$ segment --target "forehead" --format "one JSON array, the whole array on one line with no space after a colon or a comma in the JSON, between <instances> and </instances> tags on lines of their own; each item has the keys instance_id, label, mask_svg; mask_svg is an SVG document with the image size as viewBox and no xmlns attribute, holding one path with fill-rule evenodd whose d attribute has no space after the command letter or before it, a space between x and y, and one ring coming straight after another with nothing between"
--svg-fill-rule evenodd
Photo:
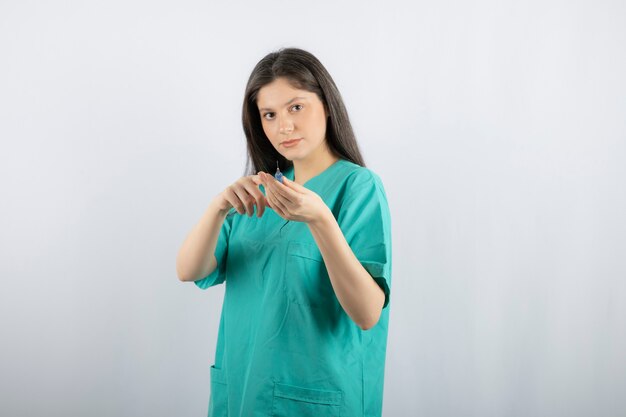
<instances>
[{"instance_id":1,"label":"forehead","mask_svg":"<svg viewBox=\"0 0 626 417\"><path fill-rule=\"evenodd\" d=\"M257 107L279 107L285 104L289 100L297 96L310 98L313 93L309 92L309 91L296 88L289 83L285 78L278 78L268 84L267 84L260 89L257 95Z\"/></svg>"}]
</instances>

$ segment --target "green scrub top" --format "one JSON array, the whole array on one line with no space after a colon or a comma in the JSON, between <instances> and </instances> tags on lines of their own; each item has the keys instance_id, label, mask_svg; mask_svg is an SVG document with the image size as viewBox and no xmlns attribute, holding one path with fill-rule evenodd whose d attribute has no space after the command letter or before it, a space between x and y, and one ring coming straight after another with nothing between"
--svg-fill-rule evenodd
<instances>
[{"instance_id":1,"label":"green scrub top","mask_svg":"<svg viewBox=\"0 0 626 417\"><path fill-rule=\"evenodd\" d=\"M378 323L370 329L362 330L345 312L336 297L320 251L306 223L286 220L267 207L261 218L253 217L238 214L227 216L221 228L215 251L218 266L211 274L194 282L201 290L225 282L225 291L214 363L210 368L211 388L208 417L295 416L301 417L352 416L380 416L382 412L384 370L388 324L391 275L391 232L390 215L386 194L379 176L369 169L340 158L321 173L302 185L319 195L331 210L355 256L385 292L384 306ZM293 181L294 172L291 166L282 174Z\"/></svg>"}]
</instances>

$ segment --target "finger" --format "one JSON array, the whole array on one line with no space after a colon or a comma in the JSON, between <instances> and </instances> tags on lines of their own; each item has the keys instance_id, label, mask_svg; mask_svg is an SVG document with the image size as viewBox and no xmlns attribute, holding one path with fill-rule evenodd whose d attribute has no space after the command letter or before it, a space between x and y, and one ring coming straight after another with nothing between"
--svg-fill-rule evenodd
<instances>
[{"instance_id":1,"label":"finger","mask_svg":"<svg viewBox=\"0 0 626 417\"><path fill-rule=\"evenodd\" d=\"M275 184L273 184L275 181L274 177L266 173L261 173L260 176L261 180L262 178L262 183L264 186L266 190L271 189L271 187Z\"/></svg>"},{"instance_id":2,"label":"finger","mask_svg":"<svg viewBox=\"0 0 626 417\"><path fill-rule=\"evenodd\" d=\"M260 175L262 172L263 171L258 171L260 172L255 175L252 175L250 176L253 182L257 185L261 185L263 182L260 176Z\"/></svg>"},{"instance_id":3,"label":"finger","mask_svg":"<svg viewBox=\"0 0 626 417\"><path fill-rule=\"evenodd\" d=\"M257 216L258 218L262 217L263 214L265 210L266 202L265 196L261 193L261 197L254 197L256 198L256 202L255 204L257 208Z\"/></svg>"},{"instance_id":4,"label":"finger","mask_svg":"<svg viewBox=\"0 0 626 417\"><path fill-rule=\"evenodd\" d=\"M276 205L273 193L272 192L269 188L266 188L266 199L271 208L276 209Z\"/></svg>"},{"instance_id":5,"label":"finger","mask_svg":"<svg viewBox=\"0 0 626 417\"><path fill-rule=\"evenodd\" d=\"M293 191L287 189L274 178L267 175L267 185L272 191L274 195L276 200L280 202L284 208L291 207L293 206L297 197Z\"/></svg>"},{"instance_id":6,"label":"finger","mask_svg":"<svg viewBox=\"0 0 626 417\"><path fill-rule=\"evenodd\" d=\"M281 193L279 185L274 185L274 188L272 189L273 195L275 199L280 205L283 210L287 211L294 205L292 201Z\"/></svg>"},{"instance_id":7,"label":"finger","mask_svg":"<svg viewBox=\"0 0 626 417\"><path fill-rule=\"evenodd\" d=\"M234 186L229 186L226 191L225 196L226 199L230 204L237 212L239 214L244 214L245 212L245 207L236 193L233 187Z\"/></svg>"},{"instance_id":8,"label":"finger","mask_svg":"<svg viewBox=\"0 0 626 417\"><path fill-rule=\"evenodd\" d=\"M249 204L247 204L248 216L252 217L254 213L254 206L258 207L257 208L257 217L261 217L265 211L265 197L257 185L253 183L252 179L248 176L249 181L242 181L243 187L248 195L245 197Z\"/></svg>"},{"instance_id":9,"label":"finger","mask_svg":"<svg viewBox=\"0 0 626 417\"><path fill-rule=\"evenodd\" d=\"M268 198L271 203L272 207L276 212L283 213L287 210L286 209L282 203L276 198L276 194L270 189L268 189ZM274 180L269 180L272 181Z\"/></svg>"},{"instance_id":10,"label":"finger","mask_svg":"<svg viewBox=\"0 0 626 417\"><path fill-rule=\"evenodd\" d=\"M268 187L267 182L264 178L270 178L271 176L263 171L258 171L258 173L252 176L252 179L257 186L258 187L263 186L267 194ZM261 192L259 187L259 191L261 198L263 209L261 216L264 211L265 206L267 206L273 209L273 208L266 196Z\"/></svg>"},{"instance_id":11,"label":"finger","mask_svg":"<svg viewBox=\"0 0 626 417\"><path fill-rule=\"evenodd\" d=\"M292 189L298 192L302 192L304 193L310 190L307 189L307 188L285 177L283 177L283 183L287 188Z\"/></svg>"},{"instance_id":12,"label":"finger","mask_svg":"<svg viewBox=\"0 0 626 417\"><path fill-rule=\"evenodd\" d=\"M257 215L259 218L262 217L265 211L265 208L267 204L267 203L264 196L263 199L257 206Z\"/></svg>"},{"instance_id":13,"label":"finger","mask_svg":"<svg viewBox=\"0 0 626 417\"><path fill-rule=\"evenodd\" d=\"M270 192L266 185L265 184L261 184L263 185L265 194L263 195L265 203L269 208L274 209L272 202L270 200Z\"/></svg>"},{"instance_id":14,"label":"finger","mask_svg":"<svg viewBox=\"0 0 626 417\"><path fill-rule=\"evenodd\" d=\"M275 193L279 194L289 200L294 201L297 196L294 190L293 190L289 188L284 184L279 181L276 180L270 183L275 186L274 187ZM283 177L284 181L285 177Z\"/></svg>"},{"instance_id":15,"label":"finger","mask_svg":"<svg viewBox=\"0 0 626 417\"><path fill-rule=\"evenodd\" d=\"M248 216L252 216L254 212L254 208L255 198L250 194L250 190L240 183L236 183L233 187L236 194L239 199L245 208L245 212Z\"/></svg>"},{"instance_id":16,"label":"finger","mask_svg":"<svg viewBox=\"0 0 626 417\"><path fill-rule=\"evenodd\" d=\"M254 200L253 205L256 205L257 209L257 217L261 217L263 215L265 206L265 197L258 187L257 185L253 185L248 182L245 186L246 191L251 195ZM252 209L253 211L253 206Z\"/></svg>"},{"instance_id":17,"label":"finger","mask_svg":"<svg viewBox=\"0 0 626 417\"><path fill-rule=\"evenodd\" d=\"M283 218L286 218L286 215L284 210L276 201L273 194L270 193L270 200L272 203L272 209L279 215Z\"/></svg>"}]
</instances>

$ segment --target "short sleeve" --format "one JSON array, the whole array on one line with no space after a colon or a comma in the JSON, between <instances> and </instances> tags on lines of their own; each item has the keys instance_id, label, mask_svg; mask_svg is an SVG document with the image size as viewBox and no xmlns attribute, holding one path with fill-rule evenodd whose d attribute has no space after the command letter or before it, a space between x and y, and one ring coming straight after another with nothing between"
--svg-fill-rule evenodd
<instances>
[{"instance_id":1,"label":"short sleeve","mask_svg":"<svg viewBox=\"0 0 626 417\"><path fill-rule=\"evenodd\" d=\"M374 173L365 167L349 177L345 194L338 213L337 221L350 247L358 260L383 290L385 294L384 309L389 304L391 280L391 223L389 207L385 191L381 179Z\"/></svg>"},{"instance_id":2,"label":"short sleeve","mask_svg":"<svg viewBox=\"0 0 626 417\"><path fill-rule=\"evenodd\" d=\"M232 226L232 223L234 216L229 212L222 225L218 237L214 254L217 261L217 265L213 272L207 276L193 282L201 289L206 289L212 286L220 284L224 282L226 277L226 263L228 251L228 244Z\"/></svg>"}]
</instances>

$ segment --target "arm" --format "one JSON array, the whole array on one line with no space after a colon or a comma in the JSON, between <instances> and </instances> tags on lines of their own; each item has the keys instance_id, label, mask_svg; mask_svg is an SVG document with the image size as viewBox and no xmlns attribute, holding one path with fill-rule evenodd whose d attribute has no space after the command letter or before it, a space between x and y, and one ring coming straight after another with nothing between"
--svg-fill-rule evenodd
<instances>
[{"instance_id":1,"label":"arm","mask_svg":"<svg viewBox=\"0 0 626 417\"><path fill-rule=\"evenodd\" d=\"M209 275L217 267L217 261L214 254L216 247L220 229L229 210L225 210L220 206L221 202L215 198L209 205L201 219L194 227L185 240L178 253L176 260L176 268L178 277L180 281L195 281Z\"/></svg>"},{"instance_id":2,"label":"arm","mask_svg":"<svg viewBox=\"0 0 626 417\"><path fill-rule=\"evenodd\" d=\"M384 265L390 265L390 246L386 246L382 241L372 249L363 241L362 224L367 224L380 238L389 239L388 216L386 197L377 184L377 179L367 171L362 171L365 175L363 185L355 188L352 181L351 197L345 198L337 221L331 210L318 194L286 178L280 183L267 174L261 172L260 176L266 189L268 201L276 213L285 219L303 222L307 224L323 258L333 289L342 308L361 329L368 330L378 323L383 308L388 299L384 291L364 266L361 259L368 259L368 263L384 272ZM361 248L360 258L356 257L352 247ZM345 225L343 230L338 223ZM386 271L388 278L391 271Z\"/></svg>"},{"instance_id":3,"label":"arm","mask_svg":"<svg viewBox=\"0 0 626 417\"><path fill-rule=\"evenodd\" d=\"M339 302L347 313L358 326L364 330L368 330L378 322L385 299L385 293L358 260L351 249L330 209L327 209L319 219L307 223L323 257L332 285Z\"/></svg>"},{"instance_id":4,"label":"arm","mask_svg":"<svg viewBox=\"0 0 626 417\"><path fill-rule=\"evenodd\" d=\"M176 262L177 275L181 281L194 281L200 288L205 289L213 285L224 282L225 277L221 272L223 265L219 265L216 256L221 257L227 254L227 243L233 218L229 216L229 212L234 209L233 213L253 215L256 205L259 217L263 214L266 203L264 196L258 187L262 183L257 175L247 175L240 178L225 189L212 200L201 219L188 236L179 251ZM225 263L223 257L219 261ZM216 271L216 267L220 267L220 271Z\"/></svg>"}]
</instances>

